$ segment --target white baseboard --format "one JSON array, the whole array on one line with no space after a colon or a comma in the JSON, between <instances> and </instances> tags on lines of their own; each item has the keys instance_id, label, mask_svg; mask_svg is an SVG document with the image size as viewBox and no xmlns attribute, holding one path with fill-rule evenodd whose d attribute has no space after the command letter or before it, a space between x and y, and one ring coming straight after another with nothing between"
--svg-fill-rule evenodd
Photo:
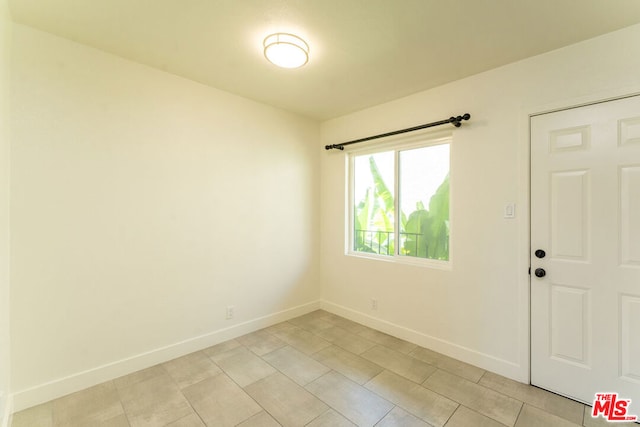
<instances>
[{"instance_id":1,"label":"white baseboard","mask_svg":"<svg viewBox=\"0 0 640 427\"><path fill-rule=\"evenodd\" d=\"M10 394L6 399L5 404L5 408L0 408L4 411L2 413L3 415L2 420L0 420L0 427L10 427L12 418L13 410L13 398Z\"/></svg>"},{"instance_id":2,"label":"white baseboard","mask_svg":"<svg viewBox=\"0 0 640 427\"><path fill-rule=\"evenodd\" d=\"M12 410L16 412L119 377L188 354L237 337L310 312L320 308L378 330L476 366L521 382L528 382L528 373L518 364L419 332L327 301L316 301L295 307L228 327L161 348L81 372L27 389L15 392L7 401L8 410L5 414L1 427L8 427Z\"/></svg>"},{"instance_id":3,"label":"white baseboard","mask_svg":"<svg viewBox=\"0 0 640 427\"><path fill-rule=\"evenodd\" d=\"M304 314L318 309L322 306L320 300L278 312L215 331L177 343L81 372L24 390L18 391L13 394L13 408L16 412L116 378L143 369L162 363L211 346Z\"/></svg>"},{"instance_id":4,"label":"white baseboard","mask_svg":"<svg viewBox=\"0 0 640 427\"><path fill-rule=\"evenodd\" d=\"M528 382L528 374L525 368L516 363L484 353L435 337L377 318L368 315L337 304L322 300L321 308L327 311L346 318L391 335L405 340L464 362L504 376L520 382Z\"/></svg>"}]
</instances>

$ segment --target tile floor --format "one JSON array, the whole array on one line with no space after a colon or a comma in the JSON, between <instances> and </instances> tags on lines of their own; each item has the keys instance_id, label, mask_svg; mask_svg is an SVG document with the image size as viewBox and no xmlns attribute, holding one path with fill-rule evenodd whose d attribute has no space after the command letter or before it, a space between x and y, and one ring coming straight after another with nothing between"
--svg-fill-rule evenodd
<instances>
[{"instance_id":1,"label":"tile floor","mask_svg":"<svg viewBox=\"0 0 640 427\"><path fill-rule=\"evenodd\" d=\"M320 310L171 361L110 381L15 414L12 427L77 426L81 427L114 426L194 427L199 426L331 426L403 426L474 426L580 426L595 427L607 424L601 419L592 419L585 405L536 388L519 383Z\"/></svg>"}]
</instances>

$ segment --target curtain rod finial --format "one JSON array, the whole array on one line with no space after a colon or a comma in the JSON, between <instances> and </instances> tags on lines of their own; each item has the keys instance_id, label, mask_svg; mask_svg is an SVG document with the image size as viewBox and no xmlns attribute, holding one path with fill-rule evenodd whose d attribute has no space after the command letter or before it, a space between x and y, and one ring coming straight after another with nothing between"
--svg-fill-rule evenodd
<instances>
[{"instance_id":1,"label":"curtain rod finial","mask_svg":"<svg viewBox=\"0 0 640 427\"><path fill-rule=\"evenodd\" d=\"M463 114L465 115L454 117L450 117L449 122L455 126L456 127L460 127L461 125L461 121L464 120L469 120L470 118L470 114L468 113Z\"/></svg>"}]
</instances>

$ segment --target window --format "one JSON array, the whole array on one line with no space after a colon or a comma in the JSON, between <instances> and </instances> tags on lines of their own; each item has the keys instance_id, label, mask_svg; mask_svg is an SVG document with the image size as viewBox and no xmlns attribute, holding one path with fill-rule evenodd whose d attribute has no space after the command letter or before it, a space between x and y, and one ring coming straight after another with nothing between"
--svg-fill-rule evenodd
<instances>
[{"instance_id":1,"label":"window","mask_svg":"<svg viewBox=\"0 0 640 427\"><path fill-rule=\"evenodd\" d=\"M450 258L449 238L450 234L449 204L450 198L449 173L450 169L450 138L436 140L375 151L350 153L350 215L349 252L353 254L392 257L396 259L429 260L433 263L446 265Z\"/></svg>"}]
</instances>

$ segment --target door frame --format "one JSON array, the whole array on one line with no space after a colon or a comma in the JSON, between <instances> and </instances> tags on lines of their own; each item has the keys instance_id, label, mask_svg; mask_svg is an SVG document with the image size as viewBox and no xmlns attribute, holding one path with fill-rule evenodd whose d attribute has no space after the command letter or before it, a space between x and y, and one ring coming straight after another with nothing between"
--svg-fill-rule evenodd
<instances>
[{"instance_id":1,"label":"door frame","mask_svg":"<svg viewBox=\"0 0 640 427\"><path fill-rule=\"evenodd\" d=\"M531 263L531 245L532 237L531 233L532 213L531 188L532 158L531 151L532 147L531 128L531 117L572 109L628 98L640 95L640 87L627 87L588 95L580 97L559 100L546 104L523 106L520 116L522 121L519 126L522 137L520 140L525 144L519 152L524 153L519 160L519 167L522 172L520 182L524 191L518 196L520 205L519 213L523 216L522 220L521 233L526 229L526 237L522 239L526 247L522 251L527 255L521 254L523 275L526 275L526 284L520 288L526 290L526 312L521 317L526 317L526 342L521 345L521 354L523 362L526 366L527 376L526 383L531 384L531 355L532 351L531 334L532 321L531 314L531 291L532 277L530 273Z\"/></svg>"}]
</instances>

